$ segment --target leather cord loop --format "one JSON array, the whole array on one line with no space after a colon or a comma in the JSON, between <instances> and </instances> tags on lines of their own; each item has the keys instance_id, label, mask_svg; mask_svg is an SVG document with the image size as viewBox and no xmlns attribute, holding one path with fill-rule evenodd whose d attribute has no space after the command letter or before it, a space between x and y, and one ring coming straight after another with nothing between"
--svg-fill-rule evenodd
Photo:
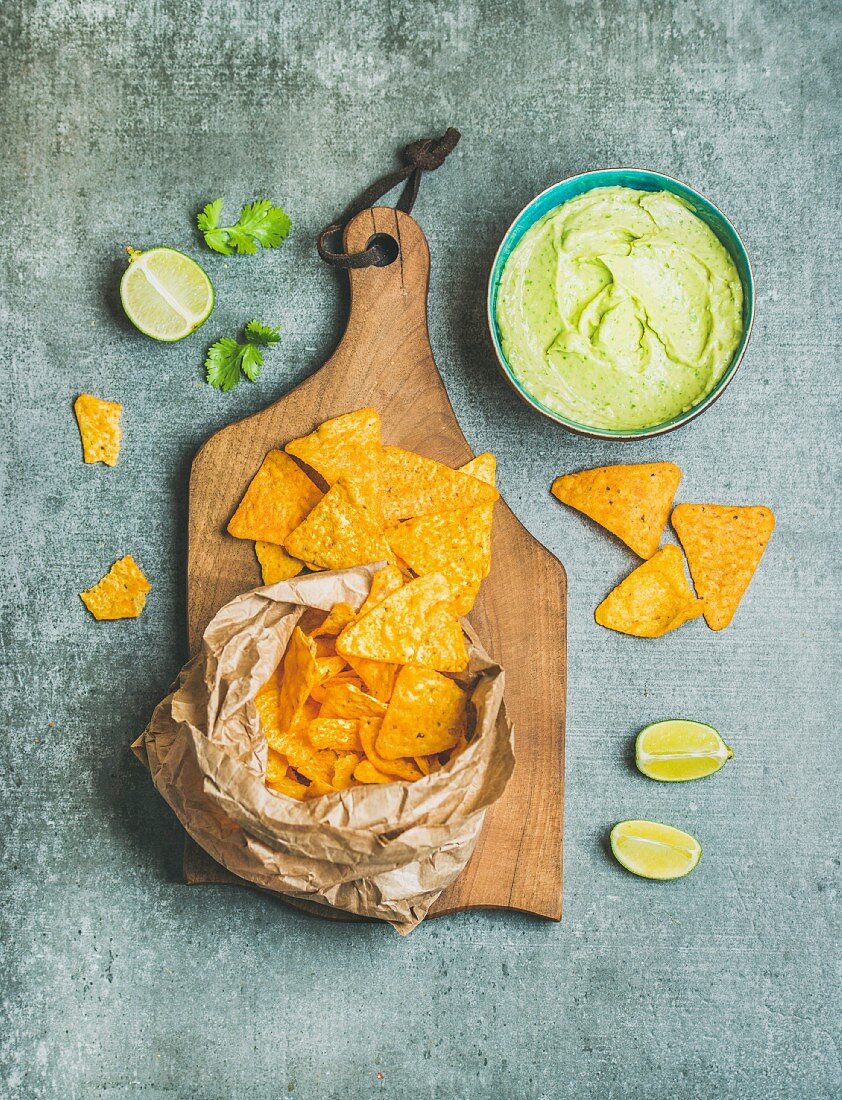
<instances>
[{"instance_id":1,"label":"leather cord loop","mask_svg":"<svg viewBox=\"0 0 842 1100\"><path fill-rule=\"evenodd\" d=\"M317 239L317 249L322 259L331 266L348 269L361 268L384 263L388 258L376 241L366 250L352 254L332 249L329 243L331 237L341 232L353 217L376 203L401 183L405 184L395 208L410 214L417 197L423 172L437 170L456 146L461 136L458 130L451 127L438 138L422 138L407 145L402 152L404 164L373 183L347 207L339 219L323 229Z\"/></svg>"}]
</instances>

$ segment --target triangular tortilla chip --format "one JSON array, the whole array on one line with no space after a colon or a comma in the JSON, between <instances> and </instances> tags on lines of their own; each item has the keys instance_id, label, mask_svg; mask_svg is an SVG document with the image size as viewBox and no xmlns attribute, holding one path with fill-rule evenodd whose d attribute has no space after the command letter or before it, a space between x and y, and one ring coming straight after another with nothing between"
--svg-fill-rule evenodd
<instances>
[{"instance_id":1,"label":"triangular tortilla chip","mask_svg":"<svg viewBox=\"0 0 842 1100\"><path fill-rule=\"evenodd\" d=\"M396 777L384 774L374 767L368 759L364 759L355 768L353 775L358 782L366 784L383 784L396 782Z\"/></svg>"},{"instance_id":2,"label":"triangular tortilla chip","mask_svg":"<svg viewBox=\"0 0 842 1100\"><path fill-rule=\"evenodd\" d=\"M319 718L356 719L375 717L381 718L385 715L387 707L385 703L366 693L353 684L346 681L335 680L326 686Z\"/></svg>"},{"instance_id":3,"label":"triangular tortilla chip","mask_svg":"<svg viewBox=\"0 0 842 1100\"><path fill-rule=\"evenodd\" d=\"M326 684L347 669L347 665L343 658L336 656L324 658L317 657L317 665L321 679L321 684Z\"/></svg>"},{"instance_id":4,"label":"triangular tortilla chip","mask_svg":"<svg viewBox=\"0 0 842 1100\"><path fill-rule=\"evenodd\" d=\"M270 747L267 748L267 758L265 778L266 784L270 786L286 777L288 773L288 763L285 757Z\"/></svg>"},{"instance_id":5,"label":"triangular tortilla chip","mask_svg":"<svg viewBox=\"0 0 842 1100\"><path fill-rule=\"evenodd\" d=\"M610 629L639 637L658 637L701 615L703 608L702 601L696 599L685 577L682 554L675 545L667 545L651 558L638 567L609 594L596 610L595 619L598 624Z\"/></svg>"},{"instance_id":6,"label":"triangular tortilla chip","mask_svg":"<svg viewBox=\"0 0 842 1100\"><path fill-rule=\"evenodd\" d=\"M356 504L365 510L375 522L381 522L381 464L382 454L379 414L372 408L364 408L324 422L312 434L292 441L284 448L288 453L297 457L322 476L330 487L340 479L344 479Z\"/></svg>"},{"instance_id":7,"label":"triangular tortilla chip","mask_svg":"<svg viewBox=\"0 0 842 1100\"><path fill-rule=\"evenodd\" d=\"M351 605L341 602L335 604L319 626L311 631L311 636L315 638L323 636L337 636L344 627L356 617L356 613Z\"/></svg>"},{"instance_id":8,"label":"triangular tortilla chip","mask_svg":"<svg viewBox=\"0 0 842 1100\"><path fill-rule=\"evenodd\" d=\"M273 449L267 455L248 487L236 511L229 522L227 530L232 536L282 545L287 537L306 517L322 497L321 491L288 455Z\"/></svg>"},{"instance_id":9,"label":"triangular tortilla chip","mask_svg":"<svg viewBox=\"0 0 842 1100\"><path fill-rule=\"evenodd\" d=\"M493 486L496 486L496 457L490 452L484 452L459 468L459 472L472 476Z\"/></svg>"},{"instance_id":10,"label":"triangular tortilla chip","mask_svg":"<svg viewBox=\"0 0 842 1100\"><path fill-rule=\"evenodd\" d=\"M82 442L84 462L88 464L100 462L112 467L117 463L121 441L120 419L122 411L122 404L106 401L85 393L80 395L73 404Z\"/></svg>"},{"instance_id":11,"label":"triangular tortilla chip","mask_svg":"<svg viewBox=\"0 0 842 1100\"><path fill-rule=\"evenodd\" d=\"M373 697L383 702L388 702L391 697L399 668L398 664L372 660L360 657L353 656L348 658L348 663Z\"/></svg>"},{"instance_id":12,"label":"triangular tortilla chip","mask_svg":"<svg viewBox=\"0 0 842 1100\"><path fill-rule=\"evenodd\" d=\"M315 645L312 639L301 631L299 627L295 627L291 636L280 667L277 673L280 685L278 703L278 721L279 731L282 735L292 730L304 707L306 701L312 690L321 680L321 675L317 661ZM280 752L286 751L279 745L273 745Z\"/></svg>"},{"instance_id":13,"label":"triangular tortilla chip","mask_svg":"<svg viewBox=\"0 0 842 1100\"><path fill-rule=\"evenodd\" d=\"M558 477L553 483L552 492L559 500L583 513L618 537L640 556L648 560L657 550L681 476L680 467L668 462L646 464L606 466Z\"/></svg>"},{"instance_id":14,"label":"triangular tortilla chip","mask_svg":"<svg viewBox=\"0 0 842 1100\"><path fill-rule=\"evenodd\" d=\"M388 446L383 448L383 515L385 524L392 524L400 520L431 513L493 503L499 496L495 488L483 481L435 461L397 447Z\"/></svg>"},{"instance_id":15,"label":"triangular tortilla chip","mask_svg":"<svg viewBox=\"0 0 842 1100\"><path fill-rule=\"evenodd\" d=\"M340 752L357 751L362 753L362 747L359 735L359 721L346 719L333 716L321 716L309 722L306 728L308 738L312 746L316 749L328 749Z\"/></svg>"},{"instance_id":16,"label":"triangular tortilla chip","mask_svg":"<svg viewBox=\"0 0 842 1100\"><path fill-rule=\"evenodd\" d=\"M306 700L302 700L296 712L296 720L290 725L288 717L290 703L288 694L285 698L284 688L297 680L294 669L298 666L297 657L288 671L285 667L284 679L279 690L276 680L270 680L257 694L254 701L259 716L261 729L270 749L284 756L294 770L312 782L318 782L321 786L318 791L307 788L302 798L331 789L336 753L330 750L315 750L306 738L306 728L311 719L306 715L305 704ZM285 787L283 779L272 784L273 789L297 796ZM302 639L307 637L297 627L293 637L297 633Z\"/></svg>"},{"instance_id":17,"label":"triangular tortilla chip","mask_svg":"<svg viewBox=\"0 0 842 1100\"><path fill-rule=\"evenodd\" d=\"M353 665L352 657L401 664L411 663L443 671L461 671L467 666L467 654L460 624L450 605L450 589L444 576L434 573L409 582L384 600L377 608L345 628L337 639L337 652Z\"/></svg>"},{"instance_id":18,"label":"triangular tortilla chip","mask_svg":"<svg viewBox=\"0 0 842 1100\"><path fill-rule=\"evenodd\" d=\"M374 574L368 594L356 617L361 618L378 605L389 595L403 586L404 578L397 565L390 564Z\"/></svg>"},{"instance_id":19,"label":"triangular tortilla chip","mask_svg":"<svg viewBox=\"0 0 842 1100\"><path fill-rule=\"evenodd\" d=\"M289 553L317 568L338 569L390 559L391 553L381 529L370 517L368 513L357 506L346 483L341 478L325 495L308 516L286 539L284 545Z\"/></svg>"},{"instance_id":20,"label":"triangular tortilla chip","mask_svg":"<svg viewBox=\"0 0 842 1100\"><path fill-rule=\"evenodd\" d=\"M404 560L413 572L420 576L432 573L440 573L445 576L452 592L452 605L456 615L466 615L472 608L482 581L490 570L492 517L494 504L490 504L417 517L388 528L385 534L392 550Z\"/></svg>"},{"instance_id":21,"label":"triangular tortilla chip","mask_svg":"<svg viewBox=\"0 0 842 1100\"><path fill-rule=\"evenodd\" d=\"M353 774L356 768L361 761L361 757L355 753L351 752L339 755L334 766L333 785L336 790L342 790L346 789L351 785L353 778Z\"/></svg>"},{"instance_id":22,"label":"triangular tortilla chip","mask_svg":"<svg viewBox=\"0 0 842 1100\"><path fill-rule=\"evenodd\" d=\"M289 579L299 574L304 567L303 563L290 556L282 546L258 540L255 544L255 551L261 568L263 584L268 585Z\"/></svg>"},{"instance_id":23,"label":"triangular tortilla chip","mask_svg":"<svg viewBox=\"0 0 842 1100\"><path fill-rule=\"evenodd\" d=\"M379 772L391 775L410 782L422 778L423 773L412 760L395 758L387 759L380 755L377 746L382 724L382 718L368 718L360 721L359 728L360 739L366 756L371 763Z\"/></svg>"},{"instance_id":24,"label":"triangular tortilla chip","mask_svg":"<svg viewBox=\"0 0 842 1100\"><path fill-rule=\"evenodd\" d=\"M331 684L336 682L351 683L362 690L364 685L360 676L354 669L347 669L322 680L322 682L314 687L311 692L311 698L320 705L323 701ZM321 671L324 664L324 659L319 659L319 667ZM345 666L344 658L329 658L330 661L341 660Z\"/></svg>"},{"instance_id":25,"label":"triangular tortilla chip","mask_svg":"<svg viewBox=\"0 0 842 1100\"><path fill-rule=\"evenodd\" d=\"M104 577L89 589L81 593L81 598L96 620L114 620L138 617L143 610L151 585L130 555L126 555L115 563Z\"/></svg>"},{"instance_id":26,"label":"triangular tortilla chip","mask_svg":"<svg viewBox=\"0 0 842 1100\"><path fill-rule=\"evenodd\" d=\"M735 506L679 504L672 513L672 524L683 546L698 595L703 599L706 623L714 630L721 630L729 624L759 564L775 525L775 518L771 510L763 506Z\"/></svg>"},{"instance_id":27,"label":"triangular tortilla chip","mask_svg":"<svg viewBox=\"0 0 842 1100\"><path fill-rule=\"evenodd\" d=\"M452 680L436 672L412 666L405 666L400 672L377 741L377 751L388 761L407 756L426 756L452 749L464 734L467 727L467 696L461 687Z\"/></svg>"}]
</instances>

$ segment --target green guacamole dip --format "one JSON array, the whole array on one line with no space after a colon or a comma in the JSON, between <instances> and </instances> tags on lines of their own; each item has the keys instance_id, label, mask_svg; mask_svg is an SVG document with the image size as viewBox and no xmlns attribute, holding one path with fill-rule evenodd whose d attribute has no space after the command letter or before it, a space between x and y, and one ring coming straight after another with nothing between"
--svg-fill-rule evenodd
<instances>
[{"instance_id":1,"label":"green guacamole dip","mask_svg":"<svg viewBox=\"0 0 842 1100\"><path fill-rule=\"evenodd\" d=\"M698 403L709 393L729 366L742 333L742 286L732 259L710 229L674 195L665 191L654 193L617 186L594 189L551 210L525 233L508 258L500 281L496 309L502 348L512 372L531 395L565 418L589 427L630 430L662 424Z\"/></svg>"}]
</instances>

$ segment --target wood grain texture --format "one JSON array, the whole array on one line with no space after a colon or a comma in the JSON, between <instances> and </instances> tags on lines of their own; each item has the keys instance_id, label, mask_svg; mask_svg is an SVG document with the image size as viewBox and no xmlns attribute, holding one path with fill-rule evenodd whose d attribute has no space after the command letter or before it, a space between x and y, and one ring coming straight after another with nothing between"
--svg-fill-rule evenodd
<instances>
[{"instance_id":1,"label":"wood grain texture","mask_svg":"<svg viewBox=\"0 0 842 1100\"><path fill-rule=\"evenodd\" d=\"M323 367L270 407L213 435L193 461L190 482L188 567L188 624L191 653L197 650L207 623L224 603L261 582L252 543L227 536L225 526L266 452L315 429L324 420L369 404L381 413L384 440L457 467L473 457L454 414L432 356L427 329L426 310L430 254L422 230L411 217L388 207L361 212L346 228L346 248L353 252L364 248L374 233L390 234L401 250L394 264L351 271L351 308L347 329L335 353ZM501 499L495 510L491 570L469 619L486 647L506 670L506 705L515 729L516 767L505 794L490 810L470 864L433 906L431 917L477 907L516 909L556 920L561 916L563 787L566 681L566 574L558 560L529 534ZM242 883L188 840L185 850L185 881ZM345 915L292 901L298 907L342 920Z\"/></svg>"}]
</instances>

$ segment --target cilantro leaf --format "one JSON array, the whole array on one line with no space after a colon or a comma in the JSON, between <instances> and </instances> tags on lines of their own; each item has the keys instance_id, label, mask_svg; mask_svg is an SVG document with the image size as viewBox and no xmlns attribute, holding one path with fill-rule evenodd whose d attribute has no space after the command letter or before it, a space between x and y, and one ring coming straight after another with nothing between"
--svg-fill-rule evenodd
<instances>
[{"instance_id":1,"label":"cilantro leaf","mask_svg":"<svg viewBox=\"0 0 842 1100\"><path fill-rule=\"evenodd\" d=\"M231 255L234 250L228 243L228 231L224 229L214 229L204 233L204 238L207 245L212 249L224 255Z\"/></svg>"},{"instance_id":2,"label":"cilantro leaf","mask_svg":"<svg viewBox=\"0 0 842 1100\"><path fill-rule=\"evenodd\" d=\"M205 362L206 380L212 386L225 392L229 391L237 385L240 379L240 357L241 347L236 340L229 338L222 338L209 348Z\"/></svg>"},{"instance_id":3,"label":"cilantro leaf","mask_svg":"<svg viewBox=\"0 0 842 1100\"><path fill-rule=\"evenodd\" d=\"M290 219L282 208L273 206L269 200L260 200L242 207L239 220L239 225L242 231L249 235L263 247L278 247L289 234L291 223Z\"/></svg>"},{"instance_id":4,"label":"cilantro leaf","mask_svg":"<svg viewBox=\"0 0 842 1100\"><path fill-rule=\"evenodd\" d=\"M230 255L234 252L249 254L254 254L259 247L272 248L280 246L289 234L291 226L290 218L281 207L274 207L269 199L258 200L243 206L237 224L220 228L219 220L223 204L222 198L207 204L197 218L197 226L203 234L208 247L225 255Z\"/></svg>"},{"instance_id":5,"label":"cilantro leaf","mask_svg":"<svg viewBox=\"0 0 842 1100\"><path fill-rule=\"evenodd\" d=\"M251 344L246 344L241 350L240 365L243 372L250 381L256 381L260 374L263 362L263 355L259 348Z\"/></svg>"},{"instance_id":6,"label":"cilantro leaf","mask_svg":"<svg viewBox=\"0 0 842 1100\"><path fill-rule=\"evenodd\" d=\"M255 254L257 251L257 245L249 235L241 229L239 224L225 229L222 231L227 234L227 242L231 252L235 251L242 254Z\"/></svg>"},{"instance_id":7,"label":"cilantro leaf","mask_svg":"<svg viewBox=\"0 0 842 1100\"><path fill-rule=\"evenodd\" d=\"M238 384L243 373L251 381L256 381L260 376L263 364L263 348L272 346L280 341L280 330L265 325L253 319L246 327L246 343L226 337L219 340L209 347L205 362L206 380L210 385L226 393Z\"/></svg>"},{"instance_id":8,"label":"cilantro leaf","mask_svg":"<svg viewBox=\"0 0 842 1100\"><path fill-rule=\"evenodd\" d=\"M206 232L214 230L218 227L220 214L224 203L224 199L217 199L210 203L206 204L202 211L197 217L198 226L201 231Z\"/></svg>"},{"instance_id":9,"label":"cilantro leaf","mask_svg":"<svg viewBox=\"0 0 842 1100\"><path fill-rule=\"evenodd\" d=\"M256 320L252 320L246 326L246 339L250 344L268 347L273 345L279 342L281 338L280 329L267 326Z\"/></svg>"}]
</instances>

